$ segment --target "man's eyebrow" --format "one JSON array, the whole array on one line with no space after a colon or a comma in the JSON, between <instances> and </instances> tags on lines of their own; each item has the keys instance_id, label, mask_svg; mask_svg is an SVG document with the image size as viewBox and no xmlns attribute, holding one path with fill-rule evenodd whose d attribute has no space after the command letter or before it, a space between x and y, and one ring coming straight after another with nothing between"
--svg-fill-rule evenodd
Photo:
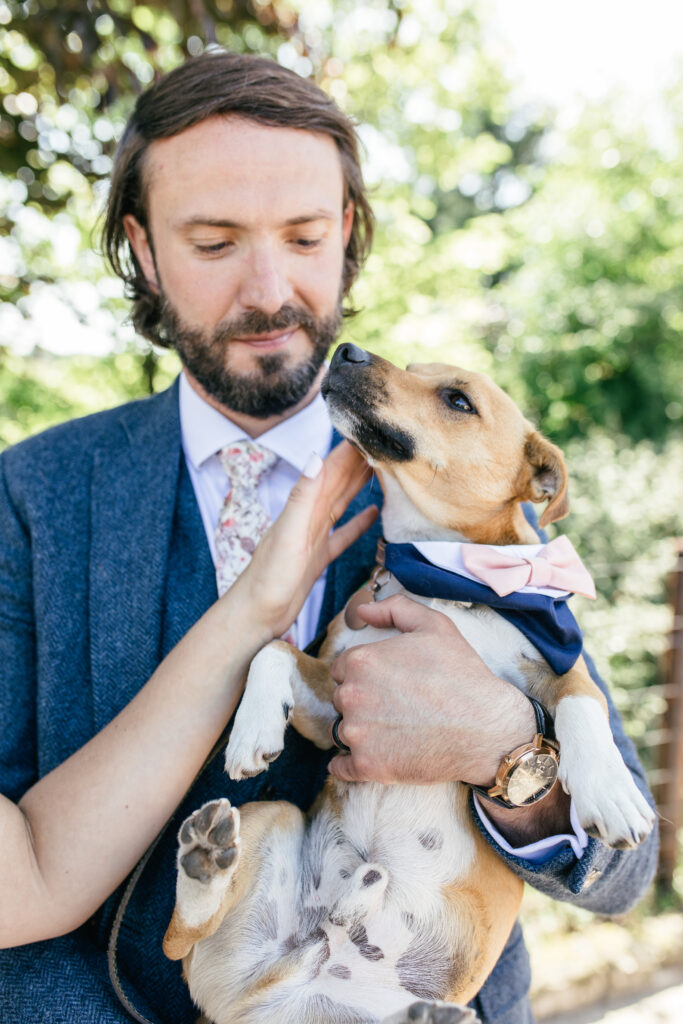
<instances>
[{"instance_id":1,"label":"man's eyebrow","mask_svg":"<svg viewBox=\"0 0 683 1024\"><path fill-rule=\"evenodd\" d=\"M240 222L227 219L210 217L201 214L197 214L181 221L177 226L184 230L198 226L238 229L248 226ZM313 211L304 213L287 219L281 225L285 227L315 222L321 220L334 220L336 215L330 211L321 208Z\"/></svg>"},{"instance_id":2,"label":"man's eyebrow","mask_svg":"<svg viewBox=\"0 0 683 1024\"><path fill-rule=\"evenodd\" d=\"M294 226L299 224L303 224L320 220L331 220L335 219L335 214L329 211L322 209L317 210L294 217L290 218L285 221L285 226Z\"/></svg>"}]
</instances>

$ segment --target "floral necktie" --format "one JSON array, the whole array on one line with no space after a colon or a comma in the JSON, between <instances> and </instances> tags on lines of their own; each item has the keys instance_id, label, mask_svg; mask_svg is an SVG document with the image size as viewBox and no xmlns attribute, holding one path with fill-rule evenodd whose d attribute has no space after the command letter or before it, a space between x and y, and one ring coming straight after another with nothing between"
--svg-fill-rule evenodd
<instances>
[{"instance_id":1,"label":"floral necktie","mask_svg":"<svg viewBox=\"0 0 683 1024\"><path fill-rule=\"evenodd\" d=\"M259 540L271 524L270 517L261 503L258 493L258 481L275 466L278 457L272 452L253 441L241 440L227 445L217 453L231 485L221 509L215 535L217 555L216 573L219 597L228 589L248 564Z\"/></svg>"}]
</instances>

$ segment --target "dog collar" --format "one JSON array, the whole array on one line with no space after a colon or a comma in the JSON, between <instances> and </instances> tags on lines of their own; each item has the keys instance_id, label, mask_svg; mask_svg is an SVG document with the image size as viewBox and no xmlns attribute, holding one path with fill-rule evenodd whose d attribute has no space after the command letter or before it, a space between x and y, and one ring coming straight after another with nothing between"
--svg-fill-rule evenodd
<instances>
[{"instance_id":1,"label":"dog collar","mask_svg":"<svg viewBox=\"0 0 683 1024\"><path fill-rule=\"evenodd\" d=\"M561 535L546 544L489 545L466 542L446 542L436 541L414 542L414 546L430 563L474 581L482 582L496 591L499 596L506 596L513 592L536 593L554 597L566 597L575 592L595 600L595 587L592 579L567 536Z\"/></svg>"},{"instance_id":2,"label":"dog collar","mask_svg":"<svg viewBox=\"0 0 683 1024\"><path fill-rule=\"evenodd\" d=\"M494 609L524 634L559 676L571 670L582 651L582 636L576 620L567 605L568 593L555 590L550 593L538 592L539 588L527 588L502 596L485 584L431 562L415 544L386 542L379 554L385 568L394 576L405 590L415 595L464 603L485 605Z\"/></svg>"},{"instance_id":3,"label":"dog collar","mask_svg":"<svg viewBox=\"0 0 683 1024\"><path fill-rule=\"evenodd\" d=\"M385 541L381 538L378 542L376 559L377 563L369 582L352 596L347 603L344 614L346 624L350 629L357 630L364 629L367 623L359 617L357 610L359 605L376 601L380 592L392 580L392 573L384 566L384 549Z\"/></svg>"}]
</instances>

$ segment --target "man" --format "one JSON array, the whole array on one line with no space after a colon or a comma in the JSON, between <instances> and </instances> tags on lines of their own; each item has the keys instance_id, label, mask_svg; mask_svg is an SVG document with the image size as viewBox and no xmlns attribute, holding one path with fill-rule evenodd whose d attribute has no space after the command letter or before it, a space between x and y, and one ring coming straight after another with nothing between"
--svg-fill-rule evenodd
<instances>
[{"instance_id":1,"label":"man","mask_svg":"<svg viewBox=\"0 0 683 1024\"><path fill-rule=\"evenodd\" d=\"M216 452L241 437L256 438L279 459L259 486L259 497L275 517L312 449L326 455L334 439L318 392L325 355L341 324L341 307L370 243L372 220L362 184L353 127L319 89L269 61L213 52L188 62L141 95L117 155L105 232L110 260L129 285L136 328L152 340L175 347L185 368L178 384L165 394L58 428L3 454L0 517L0 581L5 611L0 642L5 668L1 694L12 715L0 742L2 789L14 799L90 739L96 751L110 734L100 731L139 691L159 662L216 598L214 528L229 483ZM384 781L454 779L489 786L503 756L535 733L534 712L523 694L492 676L450 623L408 601L374 610L379 624L393 622L407 635L375 645L335 665L335 677L346 692L343 727L354 737L351 754L335 756L330 769L341 777ZM655 867L655 837L633 852L616 852L572 829L568 799L556 791L532 809L472 808L480 829L519 875L546 892L602 912L621 912L644 891ZM116 893L87 923L69 935L0 955L0 1000L7 1022L121 1022L128 1019L108 982L106 950L121 892ZM165 961L159 946L173 903L176 824L163 835L136 887L117 934L116 968L125 995L143 1018L163 1023L195 1019L176 965ZM268 775L230 784L216 758L202 773L175 814L177 824L205 800L225 794L235 803L280 797L307 807L324 778L327 759L294 733ZM372 529L319 581L296 624L298 645L306 645L367 575L378 535ZM518 927L475 1003L483 1021L516 1024L528 1021L528 961ZM141 715L136 741L161 760L169 744L163 708ZM127 811L101 786L102 809L114 833ZM644 791L643 773L615 715L613 723L624 756ZM348 509L347 517L371 500L370 485ZM113 738L119 762L130 738L124 733ZM444 725L435 736L431 724L437 714ZM494 721L484 709L492 704L500 710ZM411 700L419 674L420 702Z\"/></svg>"}]
</instances>

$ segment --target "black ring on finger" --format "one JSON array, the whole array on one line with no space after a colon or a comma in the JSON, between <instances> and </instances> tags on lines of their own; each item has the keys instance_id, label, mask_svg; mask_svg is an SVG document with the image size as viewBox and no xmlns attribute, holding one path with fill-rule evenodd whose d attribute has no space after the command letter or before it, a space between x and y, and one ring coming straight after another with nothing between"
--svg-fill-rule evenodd
<instances>
[{"instance_id":1,"label":"black ring on finger","mask_svg":"<svg viewBox=\"0 0 683 1024\"><path fill-rule=\"evenodd\" d=\"M338 749L344 752L351 753L350 747L341 740L338 734L338 728L343 719L342 713L338 715L332 726L331 732L333 742Z\"/></svg>"}]
</instances>

